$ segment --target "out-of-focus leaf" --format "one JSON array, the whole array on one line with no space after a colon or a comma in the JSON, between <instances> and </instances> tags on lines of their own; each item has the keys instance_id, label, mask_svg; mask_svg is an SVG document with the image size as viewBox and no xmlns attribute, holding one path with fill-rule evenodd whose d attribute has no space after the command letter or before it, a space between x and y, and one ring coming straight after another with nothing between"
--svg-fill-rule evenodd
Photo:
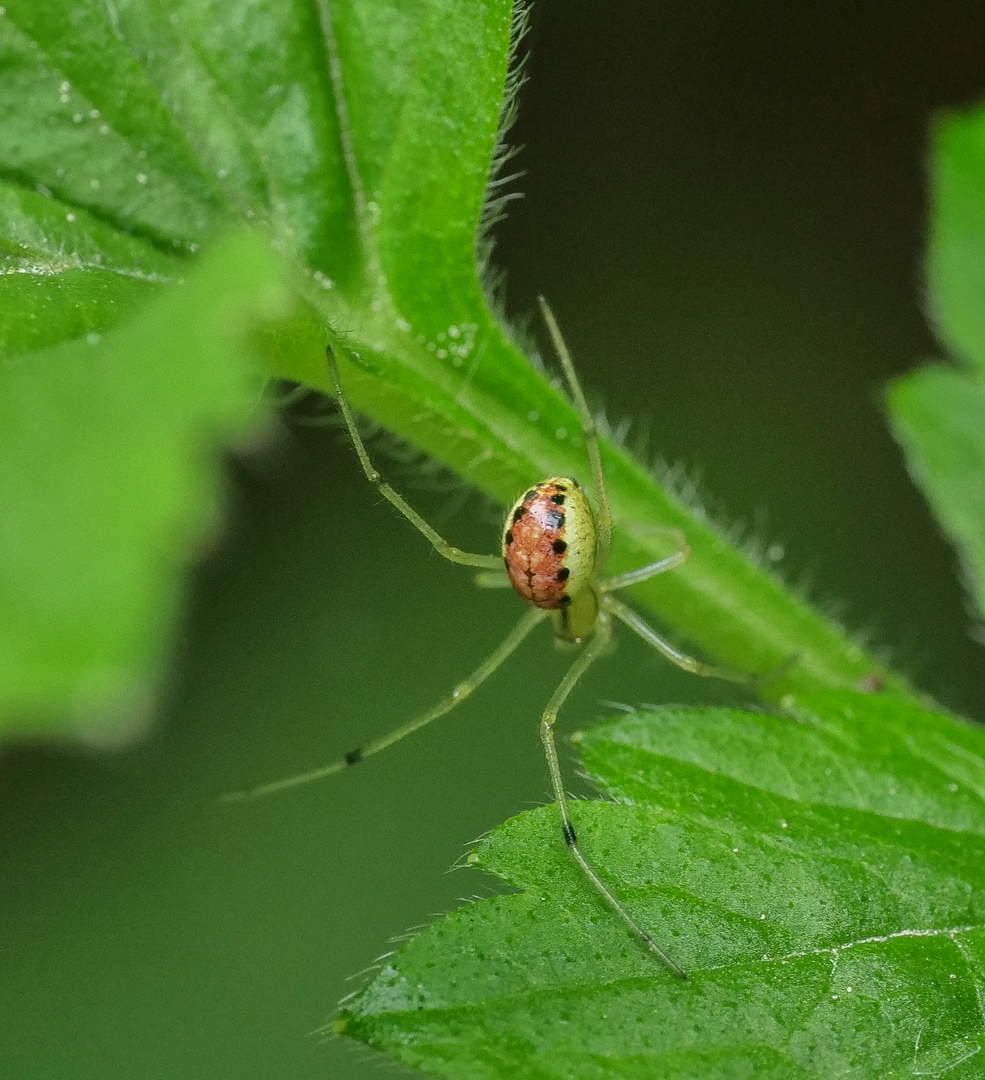
<instances>
[{"instance_id":1,"label":"out-of-focus leaf","mask_svg":"<svg viewBox=\"0 0 985 1080\"><path fill-rule=\"evenodd\" d=\"M980 614L985 619L985 380L945 366L926 367L896 382L889 397L894 433L904 449L912 475L927 498L937 518L960 554L968 588L975 600Z\"/></svg>"},{"instance_id":2,"label":"out-of-focus leaf","mask_svg":"<svg viewBox=\"0 0 985 1080\"><path fill-rule=\"evenodd\" d=\"M926 367L897 381L888 395L893 432L905 451L910 471L960 556L967 583L980 614L985 618L985 109L949 117L939 124L932 156L933 207L928 265L928 286L936 331L959 365Z\"/></svg>"},{"instance_id":3,"label":"out-of-focus leaf","mask_svg":"<svg viewBox=\"0 0 985 1080\"><path fill-rule=\"evenodd\" d=\"M245 235L229 238L197 265L183 285L174 287L105 334L100 333L0 361L0 719L14 731L51 725L61 732L73 728L110 738L138 712L161 662L186 567L214 532L223 491L217 465L224 446L241 438L257 424L262 387L255 353L248 348L250 326L259 313L282 314L288 301L278 262L261 238Z\"/></svg>"},{"instance_id":4,"label":"out-of-focus leaf","mask_svg":"<svg viewBox=\"0 0 985 1080\"><path fill-rule=\"evenodd\" d=\"M933 202L928 257L928 283L930 303L938 336L952 354L974 366L980 374L985 375L985 206L985 107L972 112L945 117L937 126L931 164Z\"/></svg>"}]
</instances>

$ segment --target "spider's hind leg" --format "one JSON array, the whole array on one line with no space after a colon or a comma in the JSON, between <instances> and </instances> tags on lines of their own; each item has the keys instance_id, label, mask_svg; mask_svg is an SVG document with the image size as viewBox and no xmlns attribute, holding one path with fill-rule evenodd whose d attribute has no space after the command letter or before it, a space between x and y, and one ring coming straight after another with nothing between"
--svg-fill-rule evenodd
<instances>
[{"instance_id":1,"label":"spider's hind leg","mask_svg":"<svg viewBox=\"0 0 985 1080\"><path fill-rule=\"evenodd\" d=\"M236 802L263 796L309 783L342 771L385 749L449 712L468 697L508 659L523 642L534 627L546 616L546 612L535 608L529 608L500 645L466 678L434 706L379 738L351 751L335 762L298 775L266 783L245 791L233 792L221 797L221 802Z\"/></svg>"},{"instance_id":2,"label":"spider's hind leg","mask_svg":"<svg viewBox=\"0 0 985 1080\"><path fill-rule=\"evenodd\" d=\"M677 666L693 674L708 677L719 678L728 681L753 685L763 680L761 676L755 676L702 662L681 651L664 639L632 609L609 593L603 597L603 608L619 619L648 644Z\"/></svg>"},{"instance_id":3,"label":"spider's hind leg","mask_svg":"<svg viewBox=\"0 0 985 1080\"><path fill-rule=\"evenodd\" d=\"M553 732L559 710L576 684L592 663L605 653L611 641L611 621L604 611L599 613L595 633L563 677L543 712L540 725L540 735L547 759L553 793L559 814L563 838L578 866L612 911L616 913L639 942L657 959L678 977L686 981L687 976L664 952L629 912L602 879L581 850L571 818Z\"/></svg>"}]
</instances>

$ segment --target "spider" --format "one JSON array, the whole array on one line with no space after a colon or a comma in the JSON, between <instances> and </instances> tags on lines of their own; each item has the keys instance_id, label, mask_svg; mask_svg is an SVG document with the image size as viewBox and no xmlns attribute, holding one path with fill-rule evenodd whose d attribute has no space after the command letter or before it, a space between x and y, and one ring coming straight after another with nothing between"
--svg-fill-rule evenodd
<instances>
[{"instance_id":1,"label":"spider","mask_svg":"<svg viewBox=\"0 0 985 1080\"><path fill-rule=\"evenodd\" d=\"M690 556L685 537L677 530L669 530L678 542L675 553L642 567L610 577L603 576L610 549L612 522L601 462L597 426L587 404L574 365L551 309L542 296L538 302L578 413L588 453L597 511L577 479L555 475L528 488L509 509L504 523L501 556L465 552L447 543L373 467L340 381L336 359L330 345L325 352L338 406L366 479L431 543L437 553L452 562L481 570L476 583L485 586L511 585L529 607L504 640L474 671L432 708L335 762L298 775L225 796L226 801L257 797L332 775L383 750L444 715L467 698L520 647L537 624L550 618L556 638L582 648L549 700L540 718L540 732L564 843L587 880L643 947L681 980L688 978L619 900L583 853L573 827L553 730L560 709L583 674L608 649L615 619L623 623L671 662L692 673L751 683L758 679L702 663L669 644L614 594L678 566Z\"/></svg>"}]
</instances>

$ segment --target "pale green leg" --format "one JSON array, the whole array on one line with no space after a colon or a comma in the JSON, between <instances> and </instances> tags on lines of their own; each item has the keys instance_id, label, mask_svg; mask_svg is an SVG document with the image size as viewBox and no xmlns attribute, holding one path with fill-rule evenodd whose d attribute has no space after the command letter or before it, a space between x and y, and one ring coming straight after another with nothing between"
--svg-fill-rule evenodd
<instances>
[{"instance_id":1,"label":"pale green leg","mask_svg":"<svg viewBox=\"0 0 985 1080\"><path fill-rule=\"evenodd\" d=\"M677 544L678 550L671 555L646 565L638 569L614 576L601 582L599 587L601 592L609 592L619 590L645 581L652 577L678 567L690 557L690 547L683 532L677 528L652 525L636 527L647 532L658 532L668 534L673 537Z\"/></svg>"},{"instance_id":2,"label":"pale green leg","mask_svg":"<svg viewBox=\"0 0 985 1080\"><path fill-rule=\"evenodd\" d=\"M301 774L260 785L251 789L229 793L221 797L222 802L242 801L303 785L337 773L385 749L449 712L474 692L520 646L537 623L548 614L543 609L529 608L505 639L472 673L432 708L366 745L350 752L337 761Z\"/></svg>"},{"instance_id":3,"label":"pale green leg","mask_svg":"<svg viewBox=\"0 0 985 1080\"><path fill-rule=\"evenodd\" d=\"M512 582L503 568L498 571L490 571L484 570L479 572L474 579L474 583L477 587L490 589L507 588L513 588Z\"/></svg>"},{"instance_id":4,"label":"pale green leg","mask_svg":"<svg viewBox=\"0 0 985 1080\"><path fill-rule=\"evenodd\" d=\"M643 582L655 576L680 566L689 557L689 549L685 548L671 555L642 567L604 580L599 587L600 591L604 593L615 591Z\"/></svg>"},{"instance_id":5,"label":"pale green leg","mask_svg":"<svg viewBox=\"0 0 985 1080\"><path fill-rule=\"evenodd\" d=\"M627 625L645 641L669 660L679 667L694 674L752 685L759 681L757 677L704 663L682 652L659 636L651 627L630 608L609 594L603 597L603 607Z\"/></svg>"},{"instance_id":6,"label":"pale green leg","mask_svg":"<svg viewBox=\"0 0 985 1080\"><path fill-rule=\"evenodd\" d=\"M678 977L686 981L686 975L660 948L653 939L637 922L605 884L580 850L575 830L571 821L553 730L559 710L577 682L594 661L604 652L611 638L611 623L604 612L600 612L595 634L565 675L552 696L541 717L540 734L547 759L555 802L559 811L564 839L575 860L587 878L612 910L616 913L645 948Z\"/></svg>"},{"instance_id":7,"label":"pale green leg","mask_svg":"<svg viewBox=\"0 0 985 1080\"><path fill-rule=\"evenodd\" d=\"M398 511L427 538L439 555L455 563L486 569L497 569L502 567L502 559L498 556L467 553L447 543L383 478L373 466L358 430L348 401L342 389L334 354L330 346L326 350L327 361L338 404L364 473L367 478Z\"/></svg>"},{"instance_id":8,"label":"pale green leg","mask_svg":"<svg viewBox=\"0 0 985 1080\"><path fill-rule=\"evenodd\" d=\"M589 458L598 509L596 528L595 568L598 573L602 572L608 560L611 541L612 518L606 490L601 462L597 425L585 398L573 361L564 341L556 320L545 298L541 296L538 300L547 327L563 367L580 420Z\"/></svg>"},{"instance_id":9,"label":"pale green leg","mask_svg":"<svg viewBox=\"0 0 985 1080\"><path fill-rule=\"evenodd\" d=\"M602 582L598 587L601 592L606 593L622 589L645 581L653 577L677 567L687 559L687 552L679 551L672 555L637 569L610 578Z\"/></svg>"}]
</instances>

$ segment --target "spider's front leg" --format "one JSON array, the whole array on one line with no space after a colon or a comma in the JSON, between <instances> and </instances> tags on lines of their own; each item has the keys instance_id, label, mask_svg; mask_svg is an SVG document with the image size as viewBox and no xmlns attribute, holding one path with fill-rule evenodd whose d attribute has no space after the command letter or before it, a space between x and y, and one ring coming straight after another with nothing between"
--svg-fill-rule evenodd
<instances>
[{"instance_id":1,"label":"spider's front leg","mask_svg":"<svg viewBox=\"0 0 985 1080\"><path fill-rule=\"evenodd\" d=\"M502 560L497 556L464 552L450 544L386 481L373 465L361 436L358 431L351 408L342 388L336 359L331 346L326 346L326 358L338 405L365 476L379 491L432 545L438 554L452 562L488 570L501 568Z\"/></svg>"}]
</instances>

